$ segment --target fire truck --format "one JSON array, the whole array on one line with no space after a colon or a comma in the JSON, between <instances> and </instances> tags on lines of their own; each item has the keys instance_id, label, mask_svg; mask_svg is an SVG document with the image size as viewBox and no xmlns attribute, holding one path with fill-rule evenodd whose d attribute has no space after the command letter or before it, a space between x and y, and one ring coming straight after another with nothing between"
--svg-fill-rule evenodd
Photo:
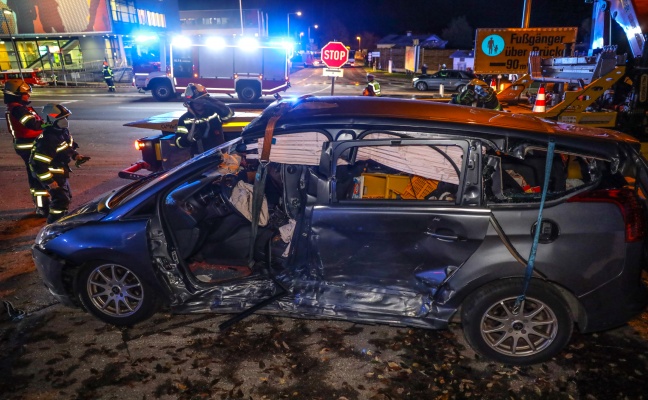
<instances>
[{"instance_id":1,"label":"fire truck","mask_svg":"<svg viewBox=\"0 0 648 400\"><path fill-rule=\"evenodd\" d=\"M209 93L223 93L232 96L235 92L241 102L252 102L264 95L272 95L290 88L288 50L283 44L269 42L261 45L256 39L245 38L236 44L229 44L220 38L205 38L199 43L193 43L191 38L177 38L171 43L169 51L171 62L167 71L163 71L158 67L143 71L134 70L134 85L141 91L150 91L157 101L167 101L184 92L189 83L199 83L206 87Z\"/></svg>"},{"instance_id":2,"label":"fire truck","mask_svg":"<svg viewBox=\"0 0 648 400\"><path fill-rule=\"evenodd\" d=\"M566 50L562 57L545 57L533 52L529 55L528 74L524 74L498 94L498 98L508 111L519 113L533 113L533 101L526 101L523 97L533 85L542 84L546 89L546 109L542 112L535 112L533 115L564 122L616 129L643 139L648 138L648 121L646 114L648 107L648 51L645 47L646 39L641 24L648 21L648 2L635 0L589 0L593 5L591 41L589 55L575 55L573 50ZM631 55L617 54L617 47L608 43L611 18L621 26L627 38Z\"/></svg>"}]
</instances>

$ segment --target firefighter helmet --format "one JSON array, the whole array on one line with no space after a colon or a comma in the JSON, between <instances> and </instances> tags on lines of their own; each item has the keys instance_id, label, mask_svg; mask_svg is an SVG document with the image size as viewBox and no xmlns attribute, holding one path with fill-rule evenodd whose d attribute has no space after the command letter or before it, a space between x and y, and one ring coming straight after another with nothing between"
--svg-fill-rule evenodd
<instances>
[{"instance_id":1,"label":"firefighter helmet","mask_svg":"<svg viewBox=\"0 0 648 400\"><path fill-rule=\"evenodd\" d=\"M44 106L43 111L47 119L51 121L55 121L61 119L66 118L71 115L71 111L62 105L53 103L49 103Z\"/></svg>"},{"instance_id":2,"label":"firefighter helmet","mask_svg":"<svg viewBox=\"0 0 648 400\"><path fill-rule=\"evenodd\" d=\"M23 81L17 80L9 80L5 83L3 93L15 96L20 96L24 94L31 94L32 90L30 85Z\"/></svg>"},{"instance_id":3,"label":"firefighter helmet","mask_svg":"<svg viewBox=\"0 0 648 400\"><path fill-rule=\"evenodd\" d=\"M468 83L468 85L479 86L485 89L487 89L489 86L486 82L480 79L475 79L477 78L473 79Z\"/></svg>"},{"instance_id":4,"label":"firefighter helmet","mask_svg":"<svg viewBox=\"0 0 648 400\"><path fill-rule=\"evenodd\" d=\"M201 84L199 84L189 83L184 93L184 97L190 100L195 100L201 97L208 95L208 93L205 87Z\"/></svg>"}]
</instances>

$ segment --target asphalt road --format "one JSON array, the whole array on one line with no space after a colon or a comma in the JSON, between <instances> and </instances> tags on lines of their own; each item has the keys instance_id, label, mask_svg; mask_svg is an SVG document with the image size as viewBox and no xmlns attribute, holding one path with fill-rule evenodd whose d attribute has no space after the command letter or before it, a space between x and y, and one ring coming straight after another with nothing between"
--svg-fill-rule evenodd
<instances>
[{"instance_id":1,"label":"asphalt road","mask_svg":"<svg viewBox=\"0 0 648 400\"><path fill-rule=\"evenodd\" d=\"M217 326L227 318L219 315L172 315L162 312L134 328L119 329L102 323L82 311L61 307L44 289L30 259L29 247L44 221L34 216L26 184L24 167L12 149L4 122L0 129L0 297L28 313L20 322L0 321L0 399L92 399L135 398L364 399L535 398L578 399L645 398L645 381L648 374L648 313L644 313L627 326L597 335L575 335L567 350L549 362L531 367L514 368L482 360L465 345L459 326L441 332L354 324L341 321L304 321L256 315L222 333ZM135 139L155 132L123 127L124 123L162 113L182 109L181 100L161 104L129 87L121 87L112 95L99 88L48 88L35 90L32 103L38 108L49 102L63 103L73 111L70 127L82 153L93 159L72 174L71 183L74 193L72 208L124 183L116 173L140 158L132 144ZM284 96L331 95L331 79L321 76L321 69L303 69L292 74L293 87ZM360 95L365 82L363 69L344 69L345 78L337 78L333 94ZM408 97L422 95L407 86L407 80L377 76L385 95Z\"/></svg>"}]
</instances>

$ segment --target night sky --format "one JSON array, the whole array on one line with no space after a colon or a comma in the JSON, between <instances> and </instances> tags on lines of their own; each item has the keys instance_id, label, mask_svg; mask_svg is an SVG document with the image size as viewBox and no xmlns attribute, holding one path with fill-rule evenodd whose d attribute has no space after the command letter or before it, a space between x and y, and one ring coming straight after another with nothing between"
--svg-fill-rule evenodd
<instances>
[{"instance_id":1,"label":"night sky","mask_svg":"<svg viewBox=\"0 0 648 400\"><path fill-rule=\"evenodd\" d=\"M417 34L430 33L440 34L453 18L465 16L473 29L492 27L521 27L524 0L397 0L384 1L378 0L240 0L243 8L259 8L269 15L270 36L279 35L286 31L287 12L303 11L303 16L290 15L291 30L305 30L309 25L318 24L322 26L339 23L346 27L352 37L365 32L372 33L380 37L393 33L404 34L407 30ZM583 0L536 0L532 2L530 27L551 26L580 26L584 19L591 18L592 6ZM239 8L239 0L181 0L180 10L201 9Z\"/></svg>"}]
</instances>

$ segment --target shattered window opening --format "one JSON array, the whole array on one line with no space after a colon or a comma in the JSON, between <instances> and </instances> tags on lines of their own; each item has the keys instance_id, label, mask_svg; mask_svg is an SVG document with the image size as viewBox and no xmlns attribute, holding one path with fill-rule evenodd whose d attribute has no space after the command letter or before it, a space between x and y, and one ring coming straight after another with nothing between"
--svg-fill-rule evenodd
<instances>
[{"instance_id":1,"label":"shattered window opening","mask_svg":"<svg viewBox=\"0 0 648 400\"><path fill-rule=\"evenodd\" d=\"M359 143L355 152L355 160L348 168L338 167L336 171L337 193L338 200L349 199L385 199L408 200L441 200L451 202L455 201L460 179L457 170L462 165L463 151L458 145L411 145L406 144L382 145L372 145ZM373 133L363 138L363 141L374 139L392 139L395 135L387 133Z\"/></svg>"},{"instance_id":2,"label":"shattered window opening","mask_svg":"<svg viewBox=\"0 0 648 400\"><path fill-rule=\"evenodd\" d=\"M537 147L526 147L523 153L523 158L506 155L497 155L487 150L483 161L484 169L483 173L486 202L491 203L533 203L540 202L545 179L546 157L546 149ZM550 174L547 195L547 200L554 200L575 193L585 187L597 184L601 181L602 170L610 169L610 165L602 160L566 152L555 152Z\"/></svg>"}]
</instances>

